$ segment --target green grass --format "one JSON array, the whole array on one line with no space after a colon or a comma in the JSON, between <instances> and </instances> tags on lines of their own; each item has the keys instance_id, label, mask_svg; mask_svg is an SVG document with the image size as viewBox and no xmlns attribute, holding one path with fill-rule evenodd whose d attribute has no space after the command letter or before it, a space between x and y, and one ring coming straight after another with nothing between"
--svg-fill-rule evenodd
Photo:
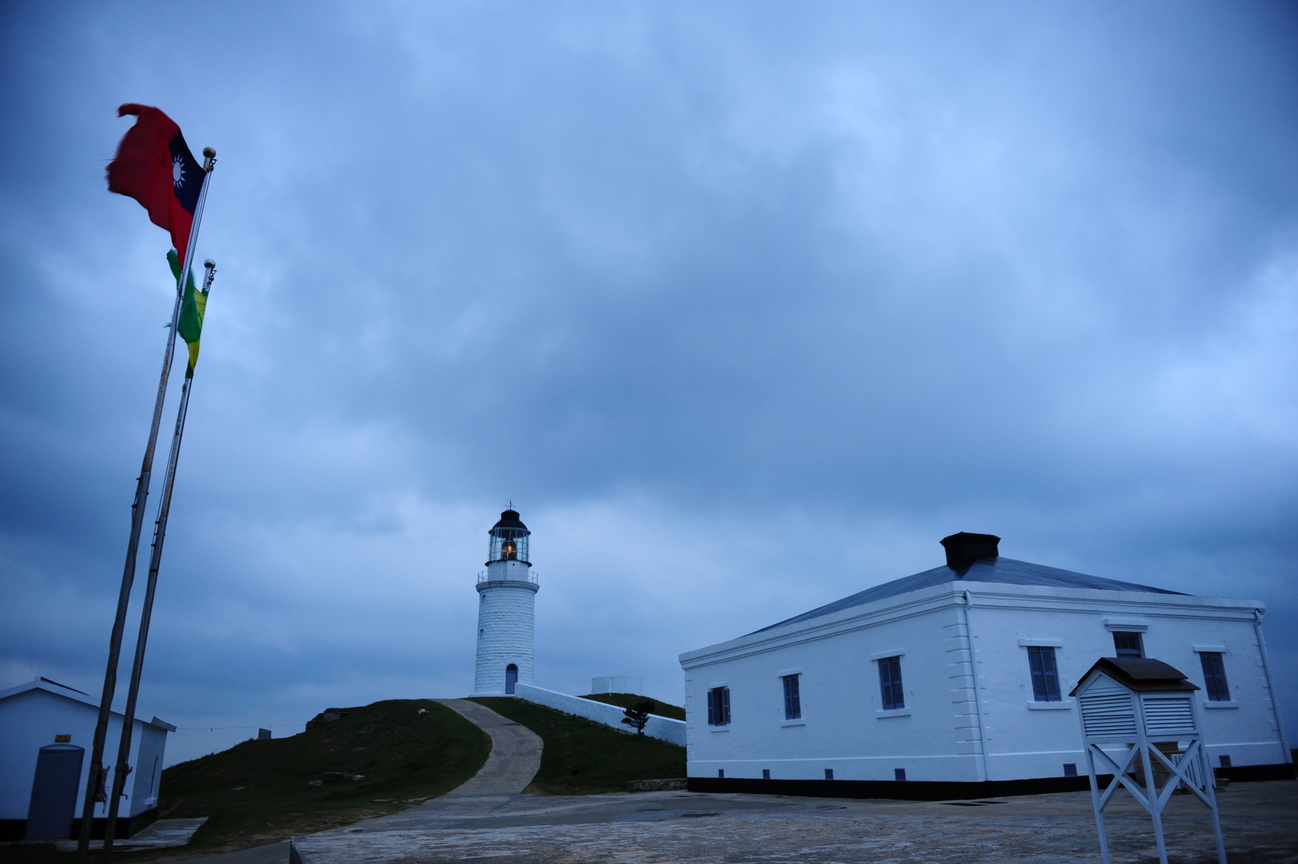
<instances>
[{"instance_id":1,"label":"green grass","mask_svg":"<svg viewBox=\"0 0 1298 864\"><path fill-rule=\"evenodd\" d=\"M375 703L337 721L285 739L251 740L220 753L174 766L163 772L159 818L208 816L210 821L199 830L189 848L203 851L257 845L400 810L412 802L442 795L476 774L490 751L489 737L444 705L428 700L393 700ZM327 771L364 775L364 781L346 780L317 787L308 785Z\"/></svg>"},{"instance_id":2,"label":"green grass","mask_svg":"<svg viewBox=\"0 0 1298 864\"><path fill-rule=\"evenodd\" d=\"M626 784L632 780L682 778L686 776L686 752L684 748L652 738L623 733L599 724L517 699L505 697L481 697L473 700L535 732L543 739L544 745L540 769L526 792L547 795L579 795L626 791Z\"/></svg>"},{"instance_id":3,"label":"green grass","mask_svg":"<svg viewBox=\"0 0 1298 864\"><path fill-rule=\"evenodd\" d=\"M650 713L669 718L683 721L686 719L685 710L681 707L639 695L626 693L604 693L587 695L581 698L617 706L625 709L644 701L652 702L655 706Z\"/></svg>"},{"instance_id":4,"label":"green grass","mask_svg":"<svg viewBox=\"0 0 1298 864\"><path fill-rule=\"evenodd\" d=\"M288 738L247 741L231 749L165 769L161 783L159 818L210 817L185 848L116 854L112 859L145 864L262 845L404 809L411 803L444 794L476 774L490 751L489 736L448 708L428 700L397 700L374 703L338 721ZM52 846L0 846L0 859L17 864L67 863L75 860L75 853L57 853ZM317 787L308 785L326 771L365 775L363 781L346 780Z\"/></svg>"}]
</instances>

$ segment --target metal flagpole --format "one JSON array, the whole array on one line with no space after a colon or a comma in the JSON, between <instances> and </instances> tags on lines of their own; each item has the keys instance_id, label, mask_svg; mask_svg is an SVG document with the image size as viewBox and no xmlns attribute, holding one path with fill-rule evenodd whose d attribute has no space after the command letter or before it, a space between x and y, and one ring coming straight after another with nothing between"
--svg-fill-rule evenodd
<instances>
[{"instance_id":1,"label":"metal flagpole","mask_svg":"<svg viewBox=\"0 0 1298 864\"><path fill-rule=\"evenodd\" d=\"M209 147L202 151L205 159L203 180L187 245L177 283L177 291L149 436L133 503L130 535L115 619L110 639L110 648L94 737L79 830L78 864L87 864L95 804L106 800L106 768L103 763L104 749L116 682L118 662L130 595L133 584L156 443L159 431L187 274L199 231L210 175L215 163L215 151Z\"/></svg>"},{"instance_id":2,"label":"metal flagpole","mask_svg":"<svg viewBox=\"0 0 1298 864\"><path fill-rule=\"evenodd\" d=\"M145 595L124 715L117 762L114 773L112 794L109 798L105 838L101 861L109 861L113 844L119 805L131 767L128 760L132 743L135 710L147 641L170 505L193 379L187 375L183 382L176 424L164 476L164 485L159 505ZM202 291L204 297L209 293L215 274L215 262L210 259L204 263L207 270Z\"/></svg>"}]
</instances>

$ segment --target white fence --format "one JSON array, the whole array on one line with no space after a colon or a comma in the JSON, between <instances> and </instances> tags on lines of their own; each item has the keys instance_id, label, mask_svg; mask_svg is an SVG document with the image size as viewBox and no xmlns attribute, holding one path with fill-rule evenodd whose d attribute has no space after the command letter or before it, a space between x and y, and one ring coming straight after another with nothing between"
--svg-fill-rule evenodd
<instances>
[{"instance_id":1,"label":"white fence","mask_svg":"<svg viewBox=\"0 0 1298 864\"><path fill-rule=\"evenodd\" d=\"M625 731L633 731L631 727L621 722L625 715L624 709L617 706L565 694L519 682L516 686L515 695L524 700ZM651 714L644 730L644 735L684 747L686 743L686 722Z\"/></svg>"}]
</instances>

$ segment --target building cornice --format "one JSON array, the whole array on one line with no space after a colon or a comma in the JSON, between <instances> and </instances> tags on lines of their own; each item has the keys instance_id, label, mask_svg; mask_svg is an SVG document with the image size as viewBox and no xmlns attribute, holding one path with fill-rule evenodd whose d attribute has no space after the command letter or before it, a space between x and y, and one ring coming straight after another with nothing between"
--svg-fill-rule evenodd
<instances>
[{"instance_id":1,"label":"building cornice","mask_svg":"<svg viewBox=\"0 0 1298 864\"><path fill-rule=\"evenodd\" d=\"M966 594L979 609L1035 610L1087 614L1127 614L1150 618L1170 617L1212 620L1253 620L1257 611L1266 608L1260 601L1207 598L1188 595L956 581L842 610L775 629L758 631L729 641L683 653L678 658L683 670L776 650L964 605Z\"/></svg>"}]
</instances>

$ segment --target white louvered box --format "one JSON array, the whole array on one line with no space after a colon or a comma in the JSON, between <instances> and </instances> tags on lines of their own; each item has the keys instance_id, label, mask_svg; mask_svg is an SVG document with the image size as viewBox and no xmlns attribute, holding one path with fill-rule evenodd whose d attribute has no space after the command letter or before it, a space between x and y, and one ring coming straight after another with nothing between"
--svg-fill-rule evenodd
<instances>
[{"instance_id":1,"label":"white louvered box","mask_svg":"<svg viewBox=\"0 0 1298 864\"><path fill-rule=\"evenodd\" d=\"M1143 734L1149 741L1167 741L1197 735L1199 731L1195 717L1192 690L1180 692L1138 692L1103 673L1090 676L1076 690L1085 739L1094 742L1134 743ZM1156 661L1143 660L1144 664L1160 662Z\"/></svg>"}]
</instances>

